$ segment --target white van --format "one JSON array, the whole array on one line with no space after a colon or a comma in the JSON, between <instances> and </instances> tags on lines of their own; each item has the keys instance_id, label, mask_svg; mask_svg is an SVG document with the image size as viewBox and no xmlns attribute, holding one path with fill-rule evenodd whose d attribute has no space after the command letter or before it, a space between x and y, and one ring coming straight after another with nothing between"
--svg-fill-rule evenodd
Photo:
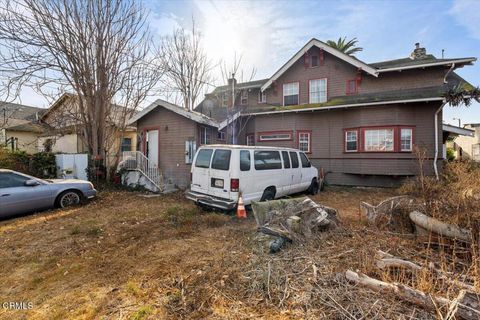
<instances>
[{"instance_id":1,"label":"white van","mask_svg":"<svg viewBox=\"0 0 480 320\"><path fill-rule=\"evenodd\" d=\"M243 198L244 204L248 205L253 201L261 201L270 200L295 193L307 191L313 194L317 193L319 189L318 170L312 166L305 153L298 150L289 148L231 145L206 145L199 148L192 163L191 174L191 187L186 194L187 198L194 201L198 204L226 210L230 210L236 207L240 194Z\"/></svg>"}]
</instances>

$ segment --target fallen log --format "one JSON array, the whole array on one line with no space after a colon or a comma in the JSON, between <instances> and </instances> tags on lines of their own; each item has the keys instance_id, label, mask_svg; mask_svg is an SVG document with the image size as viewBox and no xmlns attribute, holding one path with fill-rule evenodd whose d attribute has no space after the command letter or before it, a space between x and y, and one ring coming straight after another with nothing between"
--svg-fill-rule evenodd
<instances>
[{"instance_id":1,"label":"fallen log","mask_svg":"<svg viewBox=\"0 0 480 320\"><path fill-rule=\"evenodd\" d=\"M381 215L390 215L396 210L401 208L405 208L412 205L414 200L406 196L398 196L394 197L388 198L381 202L376 206L370 204L366 202L361 202L360 206L369 221L374 221Z\"/></svg>"},{"instance_id":2,"label":"fallen log","mask_svg":"<svg viewBox=\"0 0 480 320\"><path fill-rule=\"evenodd\" d=\"M470 242L472 238L470 231L466 229L461 228L457 226L446 223L434 218L428 216L420 212L416 211L412 211L409 215L410 219L414 222L415 226L437 234L446 237L459 240L466 242Z\"/></svg>"},{"instance_id":3,"label":"fallen log","mask_svg":"<svg viewBox=\"0 0 480 320\"><path fill-rule=\"evenodd\" d=\"M418 273L424 271L433 273L437 277L450 284L459 288L468 290L472 291L476 291L475 287L462 281L451 279L449 274L439 269L435 268L434 263L429 263L427 267L423 267L413 262L391 255L380 250L377 250L377 259L376 264L378 268L383 270L390 268L406 268Z\"/></svg>"},{"instance_id":4,"label":"fallen log","mask_svg":"<svg viewBox=\"0 0 480 320\"><path fill-rule=\"evenodd\" d=\"M384 282L350 270L347 270L345 274L346 278L351 282L368 288L374 291L391 293L404 300L431 311L437 311L441 308L449 308L449 312L458 318L468 320L476 320L480 318L480 312L479 308L480 304L480 298L478 294L462 290L457 298L452 301L442 297L434 297L423 292L401 284Z\"/></svg>"}]
</instances>

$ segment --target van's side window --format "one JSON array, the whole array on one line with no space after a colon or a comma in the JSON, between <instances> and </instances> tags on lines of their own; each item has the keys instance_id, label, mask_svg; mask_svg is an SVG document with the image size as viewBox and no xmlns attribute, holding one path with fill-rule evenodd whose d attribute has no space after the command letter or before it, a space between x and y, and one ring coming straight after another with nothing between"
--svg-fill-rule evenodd
<instances>
[{"instance_id":1,"label":"van's side window","mask_svg":"<svg viewBox=\"0 0 480 320\"><path fill-rule=\"evenodd\" d=\"M299 166L299 162L298 157L296 152L291 151L290 154L292 164L292 168L298 168Z\"/></svg>"},{"instance_id":2,"label":"van's side window","mask_svg":"<svg viewBox=\"0 0 480 320\"><path fill-rule=\"evenodd\" d=\"M211 167L212 169L223 170L229 170L231 153L231 150L216 149L214 154Z\"/></svg>"},{"instance_id":3,"label":"van's side window","mask_svg":"<svg viewBox=\"0 0 480 320\"><path fill-rule=\"evenodd\" d=\"M255 170L259 170L282 169L282 163L280 155L280 152L276 151L255 151L254 154L254 158Z\"/></svg>"},{"instance_id":4,"label":"van's side window","mask_svg":"<svg viewBox=\"0 0 480 320\"><path fill-rule=\"evenodd\" d=\"M198 152L198 153L195 164L196 167L205 168L209 168L210 164L210 161L213 151L212 149L203 149Z\"/></svg>"},{"instance_id":5,"label":"van's side window","mask_svg":"<svg viewBox=\"0 0 480 320\"><path fill-rule=\"evenodd\" d=\"M305 168L311 167L311 164L307 157L304 153L300 153L301 163L302 163L302 167Z\"/></svg>"},{"instance_id":6,"label":"van's side window","mask_svg":"<svg viewBox=\"0 0 480 320\"><path fill-rule=\"evenodd\" d=\"M290 168L290 159L287 151L282 151L282 155L284 166L284 168Z\"/></svg>"},{"instance_id":7,"label":"van's side window","mask_svg":"<svg viewBox=\"0 0 480 320\"><path fill-rule=\"evenodd\" d=\"M241 150L240 153L240 170L243 171L249 171L251 167L251 165L250 152L247 150Z\"/></svg>"}]
</instances>

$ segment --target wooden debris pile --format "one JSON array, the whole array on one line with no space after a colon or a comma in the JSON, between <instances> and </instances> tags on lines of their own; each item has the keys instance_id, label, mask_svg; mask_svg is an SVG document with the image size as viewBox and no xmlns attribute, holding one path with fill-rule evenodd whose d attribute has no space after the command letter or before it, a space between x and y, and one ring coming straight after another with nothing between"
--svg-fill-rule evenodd
<instances>
[{"instance_id":1,"label":"wooden debris pile","mask_svg":"<svg viewBox=\"0 0 480 320\"><path fill-rule=\"evenodd\" d=\"M438 296L434 296L401 283L393 283L379 280L364 274L350 270L345 271L345 276L348 281L357 285L365 287L378 292L393 294L398 298L416 305L424 309L436 312L442 311L448 315L445 319L480 319L480 295L472 283L465 282L470 280L453 279L453 275L436 268L432 262L428 263L425 267L414 262L397 257L382 251L378 251L376 257L376 266L381 270L407 270L411 272L414 277L419 275L423 272L428 272L439 281L443 281L460 290L458 296L454 299Z\"/></svg>"},{"instance_id":2,"label":"wooden debris pile","mask_svg":"<svg viewBox=\"0 0 480 320\"><path fill-rule=\"evenodd\" d=\"M337 210L332 208L315 203L314 201L307 197L287 199L276 200L265 202L252 202L252 208L257 224L257 230L267 236L260 239L263 241L269 241L268 247L271 253L278 252L285 243L298 242L306 241L311 237L313 232L320 230L324 230L338 226Z\"/></svg>"}]
</instances>

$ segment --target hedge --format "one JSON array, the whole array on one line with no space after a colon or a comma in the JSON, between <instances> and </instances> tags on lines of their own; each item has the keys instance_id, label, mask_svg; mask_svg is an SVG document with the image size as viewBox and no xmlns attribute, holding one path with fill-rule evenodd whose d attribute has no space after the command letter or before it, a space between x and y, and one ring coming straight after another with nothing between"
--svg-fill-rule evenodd
<instances>
[{"instance_id":1,"label":"hedge","mask_svg":"<svg viewBox=\"0 0 480 320\"><path fill-rule=\"evenodd\" d=\"M11 151L0 147L0 168L13 170L17 171L41 178L56 178L56 169L55 154L48 152L41 152L30 155L23 151Z\"/></svg>"}]
</instances>

